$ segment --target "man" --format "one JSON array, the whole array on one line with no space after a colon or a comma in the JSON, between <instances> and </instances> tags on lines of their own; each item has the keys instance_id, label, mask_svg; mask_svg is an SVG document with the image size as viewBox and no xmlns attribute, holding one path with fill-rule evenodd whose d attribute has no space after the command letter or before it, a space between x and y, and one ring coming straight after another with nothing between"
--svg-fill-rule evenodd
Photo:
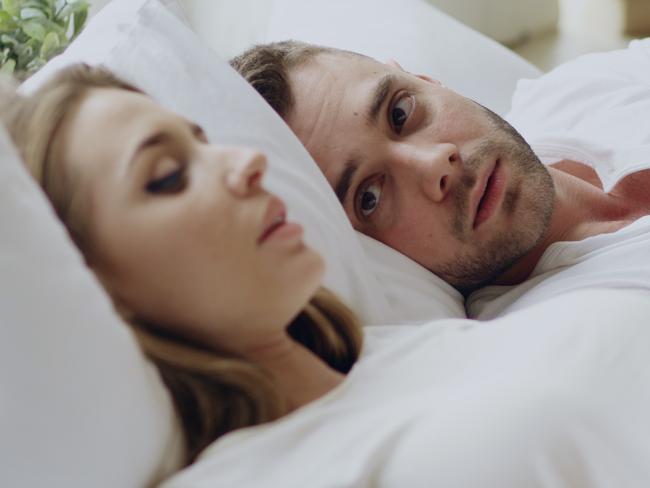
<instances>
[{"instance_id":1,"label":"man","mask_svg":"<svg viewBox=\"0 0 650 488\"><path fill-rule=\"evenodd\" d=\"M562 242L585 242L586 238L618 232L650 211L650 172L642 171L621 179L606 193L598 171L574 158L557 158L552 166L545 166L515 129L498 115L450 90L431 77L405 72L395 61L384 64L358 54L290 41L256 47L232 60L232 65L262 94L302 141L335 191L354 227L405 254L467 294L489 283L496 285L517 285L530 278L551 244ZM487 313L483 306L469 312L486 317L498 313L515 300L509 299Z\"/></svg>"}]
</instances>

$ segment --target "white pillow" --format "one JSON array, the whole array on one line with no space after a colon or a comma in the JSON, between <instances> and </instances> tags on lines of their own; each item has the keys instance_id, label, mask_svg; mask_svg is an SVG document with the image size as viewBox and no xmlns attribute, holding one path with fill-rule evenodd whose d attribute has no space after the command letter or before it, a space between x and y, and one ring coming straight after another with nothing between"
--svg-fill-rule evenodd
<instances>
[{"instance_id":1,"label":"white pillow","mask_svg":"<svg viewBox=\"0 0 650 488\"><path fill-rule=\"evenodd\" d=\"M263 43L275 0L181 0L194 31L223 59L228 59L241 52L252 44Z\"/></svg>"},{"instance_id":2,"label":"white pillow","mask_svg":"<svg viewBox=\"0 0 650 488\"><path fill-rule=\"evenodd\" d=\"M518 79L538 77L541 71L519 56L493 40L475 31L422 0L269 0L262 2L255 0L182 0L191 23L200 37L222 57L229 58L254 44L291 38L361 52L383 61L393 57L408 70L437 77L448 86L501 114L506 113L510 106L510 99Z\"/></svg>"},{"instance_id":3,"label":"white pillow","mask_svg":"<svg viewBox=\"0 0 650 488\"><path fill-rule=\"evenodd\" d=\"M447 86L499 113L505 113L510 105L510 99L519 78L540 76L541 71L508 49L457 21L422 0L330 0L326 2L298 0L275 0L265 36L266 42L291 38L361 52L382 61L394 59L411 72L426 74L438 78ZM394 250L374 240L365 238L363 244L373 270L377 275L392 306L400 310L400 318L405 321L418 322L439 317L459 317L464 315L463 298L457 291L414 261ZM432 304L437 308L437 315L431 315Z\"/></svg>"},{"instance_id":4,"label":"white pillow","mask_svg":"<svg viewBox=\"0 0 650 488\"><path fill-rule=\"evenodd\" d=\"M442 81L445 85L501 114L509 110L511 97L518 79L540 76L541 72L522 58L496 42L464 25L422 0L330 0L326 2L298 0L274 0L274 6L265 37L267 41L291 38L361 52L382 61L393 58L411 72L429 75Z\"/></svg>"},{"instance_id":5,"label":"white pillow","mask_svg":"<svg viewBox=\"0 0 650 488\"><path fill-rule=\"evenodd\" d=\"M0 487L48 486L57 487L143 487L160 477L163 460L177 468L179 461L179 428L175 422L170 398L155 369L145 360L128 328L115 316L111 303L93 276L83 265L82 260L42 193L23 167L4 130L0 127L0 312Z\"/></svg>"},{"instance_id":6,"label":"white pillow","mask_svg":"<svg viewBox=\"0 0 650 488\"><path fill-rule=\"evenodd\" d=\"M357 233L367 257L372 264L372 271L379 281L390 306L399 311L400 320L399 325L410 324L420 324L437 318L465 318L464 300L461 294L450 285L434 274L405 255L376 240L361 233Z\"/></svg>"},{"instance_id":7,"label":"white pillow","mask_svg":"<svg viewBox=\"0 0 650 488\"><path fill-rule=\"evenodd\" d=\"M431 298L415 307L406 294L402 294L403 303L388 302L385 290L370 267L356 235L326 181L304 148L284 123L246 82L221 60L175 17L154 0L115 0L96 16L84 32L63 55L51 62L22 87L27 91L32 90L60 67L78 61L104 65L142 88L163 104L201 124L213 142L253 146L259 148L268 156L270 169L266 182L269 189L278 194L287 202L290 216L305 225L305 240L323 255L327 263L325 285L337 292L361 317L365 324L401 323L414 317L413 309L426 310L419 320L450 316L437 307L436 296L441 291L433 286ZM454 316L465 316L462 304L458 301ZM178 3L168 0L167 5L178 9Z\"/></svg>"},{"instance_id":8,"label":"white pillow","mask_svg":"<svg viewBox=\"0 0 650 488\"><path fill-rule=\"evenodd\" d=\"M409 70L438 78L448 86L501 114L506 113L510 106L510 99L517 79L538 77L541 71L519 56L493 40L464 25L423 0L268 0L261 2L254 0L182 0L190 22L200 37L222 57L230 58L254 44L292 38L361 52L381 60L394 58Z\"/></svg>"},{"instance_id":9,"label":"white pillow","mask_svg":"<svg viewBox=\"0 0 650 488\"><path fill-rule=\"evenodd\" d=\"M14 153L4 145L0 167L0 224L4 230L0 246L0 302L3 324L0 350L3 392L0 486L142 486L155 477L163 460L173 464L178 458L178 438L170 401L153 368L143 359L129 331L117 320L108 301L35 187L16 162ZM383 251L386 260L401 261L394 269L371 271L365 253L330 188L307 153L284 124L250 87L201 43L161 3L182 17L180 5L174 0L115 0L94 17L71 47L21 87L29 93L57 69L78 61L105 65L146 90L165 105L201 123L215 142L253 145L268 153L270 165L267 186L287 200L291 216L306 225L306 240L324 255L328 263L327 285L341 295L369 323L388 323L446 316L464 316L460 297L437 285L432 275L407 270L414 263L376 243L370 245L373 255ZM405 293L407 287L418 287L418 294ZM428 292L417 283L430 284ZM391 287L393 279L401 288ZM436 293L444 293L439 302Z\"/></svg>"},{"instance_id":10,"label":"white pillow","mask_svg":"<svg viewBox=\"0 0 650 488\"><path fill-rule=\"evenodd\" d=\"M231 56L255 43L275 41L292 38L361 52L381 60L396 59L408 70L437 77L452 88L499 113L504 113L509 109L511 95L519 78L539 76L541 72L522 58L490 39L467 27L421 0L330 0L326 2L303 0L270 0L261 8L252 8L253 0L230 2L226 0L184 0L188 15L199 35L219 53ZM373 271L377 276L393 310L398 310L400 321L418 322L440 317L461 317L464 313L462 296L444 282L410 259L376 241L362 238L362 242Z\"/></svg>"}]
</instances>

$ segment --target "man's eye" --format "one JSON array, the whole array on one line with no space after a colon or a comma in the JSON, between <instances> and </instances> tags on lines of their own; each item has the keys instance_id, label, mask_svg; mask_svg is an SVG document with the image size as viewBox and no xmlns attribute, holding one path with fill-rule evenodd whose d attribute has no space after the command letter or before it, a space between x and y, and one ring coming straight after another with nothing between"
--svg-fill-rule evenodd
<instances>
[{"instance_id":1,"label":"man's eye","mask_svg":"<svg viewBox=\"0 0 650 488\"><path fill-rule=\"evenodd\" d=\"M370 185L363 187L359 193L357 206L359 214L366 218L372 215L379 205L382 192L383 178L380 179L373 181Z\"/></svg>"},{"instance_id":2,"label":"man's eye","mask_svg":"<svg viewBox=\"0 0 650 488\"><path fill-rule=\"evenodd\" d=\"M181 191L184 187L186 182L185 179L185 165L181 165L176 169L164 175L149 182L146 186L146 190L150 193L175 193Z\"/></svg>"},{"instance_id":3,"label":"man's eye","mask_svg":"<svg viewBox=\"0 0 650 488\"><path fill-rule=\"evenodd\" d=\"M394 131L399 134L412 112L415 104L414 96L410 95L406 95L398 99L396 103L391 106L389 110L389 122Z\"/></svg>"}]
</instances>

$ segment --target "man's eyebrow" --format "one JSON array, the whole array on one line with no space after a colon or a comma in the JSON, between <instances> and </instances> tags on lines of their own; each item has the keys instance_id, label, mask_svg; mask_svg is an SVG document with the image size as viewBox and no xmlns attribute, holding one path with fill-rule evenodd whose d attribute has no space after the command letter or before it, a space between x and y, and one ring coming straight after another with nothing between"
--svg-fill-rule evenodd
<instances>
[{"instance_id":1,"label":"man's eyebrow","mask_svg":"<svg viewBox=\"0 0 650 488\"><path fill-rule=\"evenodd\" d=\"M354 176L359 166L358 162L354 160L350 160L346 162L344 169L334 187L335 192L341 204L345 207L345 203L350 186Z\"/></svg>"},{"instance_id":2,"label":"man's eyebrow","mask_svg":"<svg viewBox=\"0 0 650 488\"><path fill-rule=\"evenodd\" d=\"M373 122L376 123L379 112L386 98L389 94L393 85L397 81L397 76L391 73L389 73L381 77L373 89L371 100L367 114L367 118Z\"/></svg>"},{"instance_id":3,"label":"man's eyebrow","mask_svg":"<svg viewBox=\"0 0 650 488\"><path fill-rule=\"evenodd\" d=\"M396 75L389 73L383 76L376 82L371 94L369 107L367 113L367 118L376 124L379 112L397 79ZM345 202L353 179L359 167L358 161L351 159L346 162L344 169L334 186L335 192L341 204L345 207Z\"/></svg>"}]
</instances>

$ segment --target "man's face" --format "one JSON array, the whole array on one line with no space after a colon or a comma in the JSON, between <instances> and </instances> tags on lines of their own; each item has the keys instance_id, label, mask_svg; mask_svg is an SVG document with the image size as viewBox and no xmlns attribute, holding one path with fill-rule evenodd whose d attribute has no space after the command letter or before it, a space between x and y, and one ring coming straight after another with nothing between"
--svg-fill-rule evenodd
<instances>
[{"instance_id":1,"label":"man's face","mask_svg":"<svg viewBox=\"0 0 650 488\"><path fill-rule=\"evenodd\" d=\"M551 177L527 144L512 127L495 114L424 76L413 76L394 64L381 64L371 59L353 55L326 53L295 69L289 76L296 102L285 119L313 157L334 189L354 227L361 232L381 241L410 257L462 291L469 291L493 280L538 243L550 221L554 202L554 190Z\"/></svg>"}]
</instances>

